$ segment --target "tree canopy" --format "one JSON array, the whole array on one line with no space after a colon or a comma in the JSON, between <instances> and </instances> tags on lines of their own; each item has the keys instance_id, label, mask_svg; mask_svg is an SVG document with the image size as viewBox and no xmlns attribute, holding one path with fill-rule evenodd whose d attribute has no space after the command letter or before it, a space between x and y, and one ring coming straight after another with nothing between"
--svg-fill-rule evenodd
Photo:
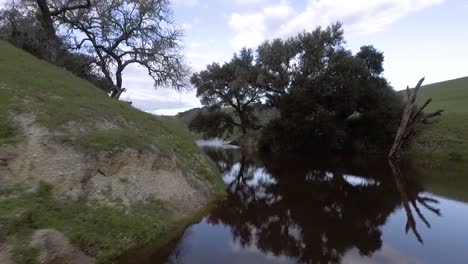
<instances>
[{"instance_id":1,"label":"tree canopy","mask_svg":"<svg viewBox=\"0 0 468 264\"><path fill-rule=\"evenodd\" d=\"M125 68L132 64L136 64L145 68L149 76L153 78L155 87L164 86L170 86L177 90L183 89L187 82L188 68L185 64L181 49L180 40L182 36L182 31L173 22L168 0L150 0L146 1L128 0L107 0L105 1L93 1L90 10L77 9L62 15L58 18L65 26L69 26L69 32L74 33L75 49L92 54L95 59L94 62L100 69L109 85L111 96L118 99L123 91L124 92L122 76Z\"/></svg>"},{"instance_id":2,"label":"tree canopy","mask_svg":"<svg viewBox=\"0 0 468 264\"><path fill-rule=\"evenodd\" d=\"M240 129L244 135L249 128L255 127L255 118L253 114L253 105L260 102L263 94L262 81L259 77L258 70L254 63L254 52L250 49L242 49L239 54L235 54L231 61L222 65L215 63L207 66L207 69L193 75L190 82L197 88L197 96L200 97L202 104L218 111L223 108L234 113L236 120L227 118L225 120Z\"/></svg>"},{"instance_id":3,"label":"tree canopy","mask_svg":"<svg viewBox=\"0 0 468 264\"><path fill-rule=\"evenodd\" d=\"M320 150L341 151L345 150L374 151L388 147L391 143L398 124L402 108L402 100L382 76L384 55L372 46L362 46L357 55L345 47L344 35L341 23L336 23L324 28L318 27L311 32L304 32L284 40L280 39L264 42L256 50L244 49L229 62L222 65L215 63L208 65L206 70L194 75L191 80L195 87L203 105L217 108L229 113L230 108L235 114L243 133L248 129L259 129L257 116L252 114L254 107L260 104L264 107L275 109L278 114L262 130L260 143L263 148L270 151L289 150Z\"/></svg>"}]
</instances>

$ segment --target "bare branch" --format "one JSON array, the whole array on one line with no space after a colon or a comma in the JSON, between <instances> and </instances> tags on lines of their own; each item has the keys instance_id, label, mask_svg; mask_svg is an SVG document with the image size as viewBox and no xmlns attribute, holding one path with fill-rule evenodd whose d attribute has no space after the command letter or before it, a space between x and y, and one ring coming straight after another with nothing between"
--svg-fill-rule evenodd
<instances>
[{"instance_id":1,"label":"bare branch","mask_svg":"<svg viewBox=\"0 0 468 264\"><path fill-rule=\"evenodd\" d=\"M69 6L64 6L60 8L50 12L50 15L53 16L57 16L62 14L68 11L72 11L78 9L86 9L91 7L91 0L86 0L86 3Z\"/></svg>"},{"instance_id":2,"label":"bare branch","mask_svg":"<svg viewBox=\"0 0 468 264\"><path fill-rule=\"evenodd\" d=\"M125 68L131 64L139 64L145 68L154 81L155 87L166 86L179 90L186 86L189 71L181 52L180 39L183 33L173 24L167 0L149 0L145 1L131 0L107 0L101 1L93 0L89 10L77 9L68 11L58 16L59 21L86 36L80 38L80 34L76 34L77 43L82 43L76 48L90 53L99 59L98 65L108 81L112 83L113 90L111 95L117 99L121 93L122 87L122 75Z\"/></svg>"},{"instance_id":3,"label":"bare branch","mask_svg":"<svg viewBox=\"0 0 468 264\"><path fill-rule=\"evenodd\" d=\"M415 87L412 92L407 88L408 101L403 113L399 128L398 128L392 148L390 149L388 157L391 159L395 158L399 158L400 153L402 148L408 140L410 136L414 131L420 124L430 124L433 117L440 115L444 110L439 110L435 112L427 114L424 114L423 111L430 103L432 100L431 98L427 99L422 106L418 107L416 102L417 94L425 78L422 78Z\"/></svg>"}]
</instances>

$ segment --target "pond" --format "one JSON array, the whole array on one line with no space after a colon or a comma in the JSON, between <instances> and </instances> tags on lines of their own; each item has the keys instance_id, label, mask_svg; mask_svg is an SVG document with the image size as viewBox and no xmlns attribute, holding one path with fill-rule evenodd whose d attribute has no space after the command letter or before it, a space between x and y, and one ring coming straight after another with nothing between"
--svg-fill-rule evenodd
<instances>
[{"instance_id":1,"label":"pond","mask_svg":"<svg viewBox=\"0 0 468 264\"><path fill-rule=\"evenodd\" d=\"M245 154L239 149L206 148L206 152L215 161L222 172L227 191L227 198L198 222L188 227L181 237L166 246L166 250L156 252L145 261L152 263L349 263L468 263L468 204L463 201L463 193L450 198L450 189L467 190L465 186L450 180L447 175L434 175L427 177L418 172L419 168L410 165L391 167L386 160L357 158L344 158L324 161L316 157L263 159L253 154ZM459 186L440 186L440 181L430 180L439 177L445 178L448 182ZM446 190L442 193L435 193L430 190Z\"/></svg>"}]
</instances>

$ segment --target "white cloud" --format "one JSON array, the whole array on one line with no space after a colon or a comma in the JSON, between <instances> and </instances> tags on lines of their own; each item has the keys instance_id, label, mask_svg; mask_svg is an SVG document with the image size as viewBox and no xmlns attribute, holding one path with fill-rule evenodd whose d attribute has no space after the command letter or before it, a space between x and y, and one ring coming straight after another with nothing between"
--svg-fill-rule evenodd
<instances>
[{"instance_id":1,"label":"white cloud","mask_svg":"<svg viewBox=\"0 0 468 264\"><path fill-rule=\"evenodd\" d=\"M130 65L124 72L124 86L128 91L122 94L122 99L132 101L134 106L144 111L152 113L176 114L181 109L199 107L201 102L196 98L194 89L184 92L178 92L168 88L161 88L155 89L153 80L149 77L144 69L138 66ZM160 111L164 108L163 112Z\"/></svg>"},{"instance_id":2,"label":"white cloud","mask_svg":"<svg viewBox=\"0 0 468 264\"><path fill-rule=\"evenodd\" d=\"M195 7L193 6L199 5L199 1L197 0L172 0L172 3L175 3L173 4L178 5L190 7Z\"/></svg>"},{"instance_id":3,"label":"white cloud","mask_svg":"<svg viewBox=\"0 0 468 264\"><path fill-rule=\"evenodd\" d=\"M244 47L253 47L266 39L269 29L269 25L279 21L282 21L291 17L294 13L293 8L285 2L264 7L261 11L257 12L244 14L236 13L231 14L229 21L229 26L236 31L236 35L232 41L232 45L237 49Z\"/></svg>"},{"instance_id":4,"label":"white cloud","mask_svg":"<svg viewBox=\"0 0 468 264\"><path fill-rule=\"evenodd\" d=\"M191 109L195 107L187 107L183 108L177 108L159 109L149 112L156 115L158 115L173 116L177 114Z\"/></svg>"},{"instance_id":5,"label":"white cloud","mask_svg":"<svg viewBox=\"0 0 468 264\"><path fill-rule=\"evenodd\" d=\"M191 30L193 27L193 25L189 23L184 23L183 22L182 27L185 31Z\"/></svg>"},{"instance_id":6,"label":"white cloud","mask_svg":"<svg viewBox=\"0 0 468 264\"><path fill-rule=\"evenodd\" d=\"M269 1L267 0L235 0L236 3L244 5L255 5L263 3Z\"/></svg>"},{"instance_id":7,"label":"white cloud","mask_svg":"<svg viewBox=\"0 0 468 264\"><path fill-rule=\"evenodd\" d=\"M281 2L280 4L268 6L255 12L245 13L234 13L230 16L229 24L236 34L231 41L232 45L237 48L244 46L252 47L267 39L274 37L285 37L304 30L311 30L320 25L325 26L336 21L342 21L345 25L347 32L352 32L360 34L367 34L377 32L382 30L387 26L408 15L426 8L443 3L446 0L375 0L371 1L367 0L329 0L325 1L321 0L310 0L306 2L305 7L301 8L296 11L288 2Z\"/></svg>"},{"instance_id":8,"label":"white cloud","mask_svg":"<svg viewBox=\"0 0 468 264\"><path fill-rule=\"evenodd\" d=\"M199 42L191 42L190 45L191 47L196 48L201 47L201 43Z\"/></svg>"}]
</instances>

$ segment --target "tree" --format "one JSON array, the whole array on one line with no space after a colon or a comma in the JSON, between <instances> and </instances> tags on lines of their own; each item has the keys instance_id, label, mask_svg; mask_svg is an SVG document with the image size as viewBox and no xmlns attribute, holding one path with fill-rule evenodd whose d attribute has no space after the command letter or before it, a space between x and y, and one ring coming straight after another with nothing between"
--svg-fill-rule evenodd
<instances>
[{"instance_id":1,"label":"tree","mask_svg":"<svg viewBox=\"0 0 468 264\"><path fill-rule=\"evenodd\" d=\"M285 41L281 39L276 39L270 42L265 42L258 47L257 52L258 56L256 62L261 72L264 83L265 95L268 103L272 106L277 106L280 98L284 95L288 93L294 80L294 74L298 66L297 56L299 48L295 44L294 39L291 38Z\"/></svg>"},{"instance_id":2,"label":"tree","mask_svg":"<svg viewBox=\"0 0 468 264\"><path fill-rule=\"evenodd\" d=\"M44 31L37 19L35 17L35 11L36 10L22 1L12 0L6 3L0 12L0 35L1 39L6 40L17 47L35 55L36 56L42 59L47 59L47 52L48 47L44 41L41 41Z\"/></svg>"},{"instance_id":3,"label":"tree","mask_svg":"<svg viewBox=\"0 0 468 264\"><path fill-rule=\"evenodd\" d=\"M154 87L169 86L177 90L183 89L186 83L189 70L184 61L181 51L180 39L183 32L173 23L169 2L168 0L110 0L98 1L92 1L90 10L75 9L62 13L57 17L64 27L68 27L69 34L74 36L74 46L77 50L86 52L95 58L94 63L100 69L106 80L110 95L114 98L118 99L124 91L122 78L124 70L131 64L135 64L145 68L154 81Z\"/></svg>"},{"instance_id":4,"label":"tree","mask_svg":"<svg viewBox=\"0 0 468 264\"><path fill-rule=\"evenodd\" d=\"M233 131L235 121L233 120L232 115L218 109L210 109L207 111L198 113L189 123L189 129L196 132L204 135L205 137L210 138L222 137L226 135L230 135Z\"/></svg>"},{"instance_id":5,"label":"tree","mask_svg":"<svg viewBox=\"0 0 468 264\"><path fill-rule=\"evenodd\" d=\"M273 103L280 113L279 117L271 122L262 132L261 146L270 151L282 151L286 150L297 151L351 151L370 152L389 147L398 124L398 117L401 110L401 100L381 75L383 68L383 54L370 46L363 47L360 53L355 55L344 46L343 31L339 22L324 29L319 27L313 31L302 33L286 41L277 40L260 46L258 62L266 83L267 94L273 94ZM351 122L351 117L360 117Z\"/></svg>"},{"instance_id":6,"label":"tree","mask_svg":"<svg viewBox=\"0 0 468 264\"><path fill-rule=\"evenodd\" d=\"M379 75L384 71L383 66L384 57L383 52L381 52L376 49L371 45L367 45L369 46L362 46L359 52L355 55L359 58L363 59L368 69L372 75L377 76Z\"/></svg>"},{"instance_id":7,"label":"tree","mask_svg":"<svg viewBox=\"0 0 468 264\"><path fill-rule=\"evenodd\" d=\"M40 0L36 0L37 5L40 12L39 20L41 23L49 39L56 39L56 33L54 25L53 18L63 14L68 11L72 11L78 9L87 9L92 5L90 0L83 1L83 3L80 3L79 0L71 1L62 1L58 0L54 1Z\"/></svg>"},{"instance_id":8,"label":"tree","mask_svg":"<svg viewBox=\"0 0 468 264\"><path fill-rule=\"evenodd\" d=\"M314 79L327 69L329 56L344 43L342 24L338 22L324 29L320 27L311 32L305 32L286 40L276 39L270 42L266 42L259 46L257 50L258 55L257 64L263 77L265 85L264 86L269 103L274 106L278 106L281 97L290 93L294 86L299 85L307 79Z\"/></svg>"},{"instance_id":9,"label":"tree","mask_svg":"<svg viewBox=\"0 0 468 264\"><path fill-rule=\"evenodd\" d=\"M223 64L222 66L216 63L207 66L207 69L193 75L190 82L197 88L197 97L201 97L201 102L204 106L211 107L218 107L223 111L233 111L237 120L231 120L232 124L240 129L243 135L247 132L247 129L255 128L255 117L253 113L253 105L259 102L263 94L262 81L254 64L254 54L253 50L244 48L239 53L234 55L233 59L228 63Z\"/></svg>"},{"instance_id":10,"label":"tree","mask_svg":"<svg viewBox=\"0 0 468 264\"><path fill-rule=\"evenodd\" d=\"M59 16L64 14L69 11L80 9L88 9L91 5L91 0L35 0L37 7L37 19L41 24L43 29L44 35L40 38L47 46L44 52L47 52L47 60L54 62L56 61L60 51L62 44L61 40L56 34L56 30L54 24L54 20Z\"/></svg>"}]
</instances>

